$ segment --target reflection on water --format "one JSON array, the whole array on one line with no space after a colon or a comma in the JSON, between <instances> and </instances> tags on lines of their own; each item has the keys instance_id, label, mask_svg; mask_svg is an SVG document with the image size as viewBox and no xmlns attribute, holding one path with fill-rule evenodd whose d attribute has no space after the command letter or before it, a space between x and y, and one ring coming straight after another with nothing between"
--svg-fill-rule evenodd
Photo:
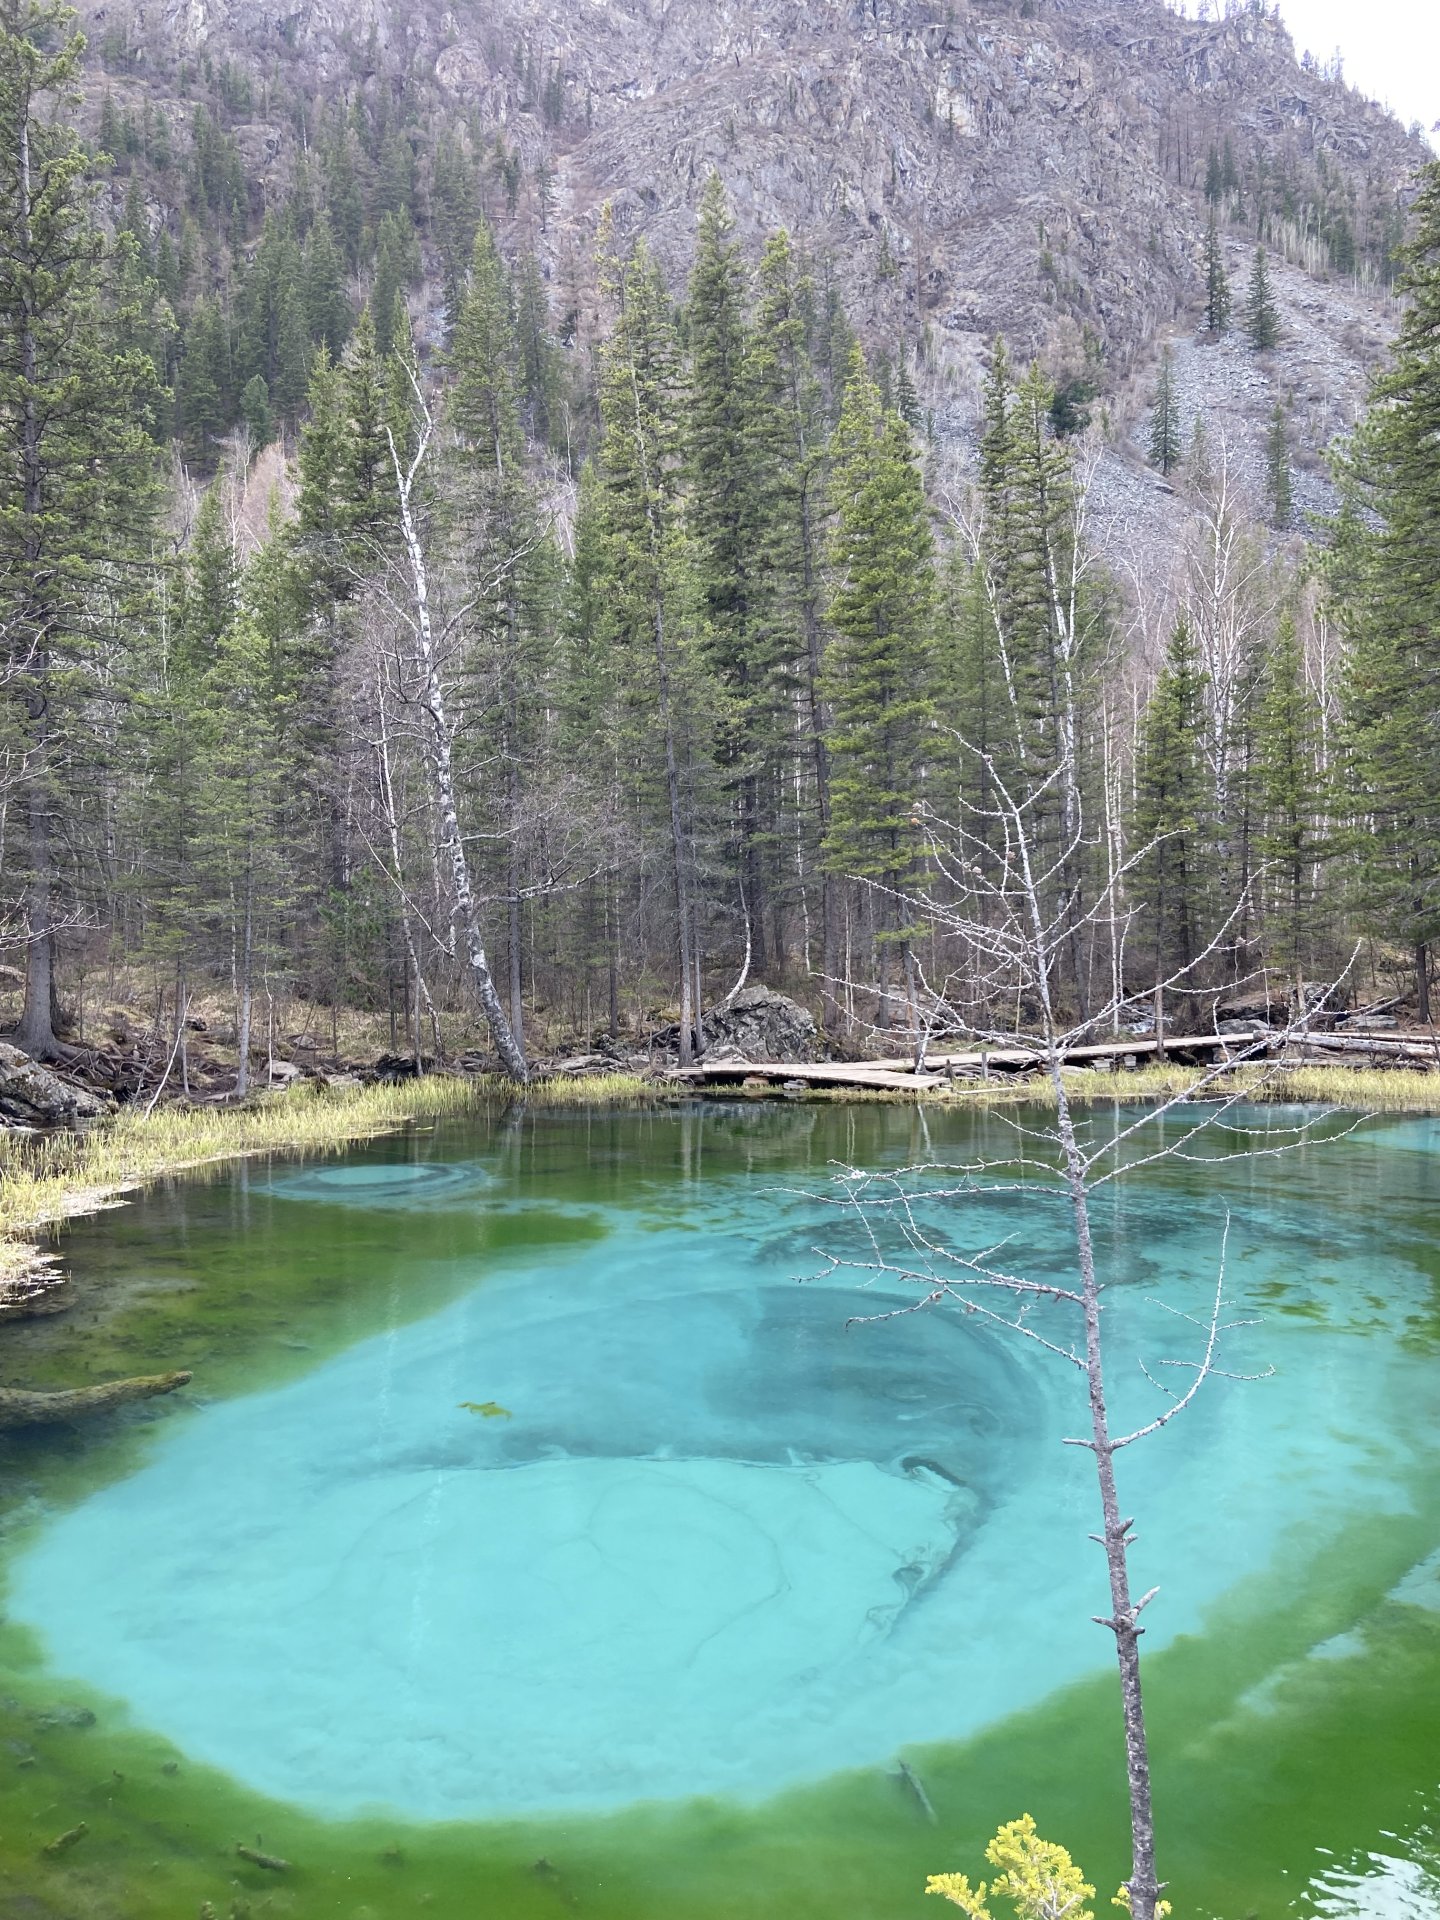
<instances>
[{"instance_id":1,"label":"reflection on water","mask_svg":"<svg viewBox=\"0 0 1440 1920\"><path fill-rule=\"evenodd\" d=\"M1113 1720L1065 1690L1108 1675L1087 1458L1061 1443L1085 1424L1077 1376L1051 1353L877 1282L800 1281L849 1229L817 1199L834 1161L896 1166L1014 1147L1008 1122L875 1108L738 1108L710 1113L542 1116L172 1195L86 1229L109 1249L184 1245L198 1275L234 1254L255 1270L340 1273L372 1316L343 1343L319 1338L303 1372L161 1421L150 1460L50 1521L12 1566L10 1614L39 1633L52 1667L124 1700L135 1721L277 1801L333 1817L380 1806L413 1821L556 1815L720 1795L746 1806L917 1750L945 1822L975 1820L987 1792L1037 1799L1044 1765L1001 1787L1027 1739L1016 1709L1052 1715L1057 1832L1085 1855L1064 1808L1113 1804ZM1177 1162L1107 1190L1097 1218L1118 1418L1154 1411L1146 1374L1208 1301L1227 1212L1231 1295L1266 1311L1231 1356L1237 1372L1277 1369L1264 1384L1218 1381L1183 1424L1123 1458L1125 1500L1141 1518L1137 1579L1162 1588L1149 1620L1162 1765L1189 1750L1209 1794L1236 1780L1227 1860L1212 1864L1214 1812L1169 1813L1173 1856L1215 1876L1209 1911L1285 1867L1303 1885L1312 1831L1359 1846L1313 1881L1315 1912L1425 1914L1433 1891L1416 1850L1383 1848L1341 1782L1365 1731L1349 1704L1352 1752L1318 1761L1313 1730L1329 1706L1396 1688L1375 1805L1434 1788L1435 1758L1400 1733L1437 1615L1440 1531L1424 1532L1436 1404L1430 1247L1440 1190L1433 1136L1405 1124L1284 1160ZM1030 1188L921 1203L919 1219L967 1248L1004 1241L1031 1276L1069 1276L1065 1215ZM904 1838L830 1836L836 1859L853 1843L854 1914L902 1912L880 1862L891 1844L935 1867L978 1863L909 1829L906 1798L883 1803ZM719 1912L815 1914L771 1857ZM629 1920L675 1910L659 1871L613 1895ZM1231 1140L1291 1129L1300 1113L1228 1115ZM1286 1812L1261 1820L1266 1780L1288 1754ZM1376 1527L1400 1559L1388 1570L1347 1543ZM1185 1741L1166 1722L1169 1672L1185 1677ZM1247 1607L1244 1635L1210 1630L1218 1611ZM1036 1329L1061 1337L1054 1308L1035 1309Z\"/></svg>"}]
</instances>

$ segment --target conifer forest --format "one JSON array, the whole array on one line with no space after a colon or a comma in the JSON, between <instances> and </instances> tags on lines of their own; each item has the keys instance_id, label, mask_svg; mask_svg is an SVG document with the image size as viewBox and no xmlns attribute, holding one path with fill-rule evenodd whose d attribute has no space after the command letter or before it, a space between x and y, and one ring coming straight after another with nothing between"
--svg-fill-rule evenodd
<instances>
[{"instance_id":1,"label":"conifer forest","mask_svg":"<svg viewBox=\"0 0 1440 1920\"><path fill-rule=\"evenodd\" d=\"M1111 430L1098 344L1087 383L993 339L971 454L942 441L927 396L924 340L861 337L830 257L784 231L742 234L722 168L704 181L688 273L666 276L635 220L607 211L567 280L536 256L552 190L491 127L372 86L306 105L305 148L283 201L257 205L233 131L269 78L208 57L189 68L190 126L117 106L105 75L124 71L124 45L87 45L54 0L5 0L0 12L0 623L0 896L18 1045L43 1059L76 1037L86 983L138 973L171 1026L200 987L231 997L242 1062L278 1003L382 1014L400 1051L445 1053L447 1021L463 1016L515 1078L536 1054L668 1031L682 1064L705 1046L704 1015L741 981L774 985L810 1006L833 1047L1026 1024L964 936L980 865L1010 860L1002 795L1023 794L1046 916L1059 928L1051 990L1075 1022L1116 1006L1153 1019L1156 981L1179 982L1158 1017L1185 1032L1226 1001L1294 1002L1342 975L1356 994L1410 996L1427 1022L1440 906L1440 706L1437 701L1440 331L1440 171L1340 269L1395 277L1397 331L1362 422L1331 453L1338 508L1321 523L1296 509L1284 395L1273 402L1262 489L1243 488L1203 413L1181 409L1169 348L1154 354L1141 456L1184 507L1163 624L1138 618L1134 586L1090 538L1092 447ZM1214 148L1191 334L1265 357L1283 336L1263 194L1228 187ZM556 119L578 109L540 72L535 97ZM1245 242L1249 271L1227 273L1222 229Z\"/></svg>"}]
</instances>

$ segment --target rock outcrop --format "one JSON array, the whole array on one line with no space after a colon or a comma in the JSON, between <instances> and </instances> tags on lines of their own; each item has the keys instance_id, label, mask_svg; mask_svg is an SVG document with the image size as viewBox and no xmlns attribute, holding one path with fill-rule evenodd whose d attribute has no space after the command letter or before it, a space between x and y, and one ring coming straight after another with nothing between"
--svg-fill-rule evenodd
<instances>
[{"instance_id":1,"label":"rock outcrop","mask_svg":"<svg viewBox=\"0 0 1440 1920\"><path fill-rule=\"evenodd\" d=\"M104 1117L112 1110L104 1097L75 1084L36 1062L10 1043L0 1042L0 1122L43 1129L70 1126Z\"/></svg>"},{"instance_id":2,"label":"rock outcrop","mask_svg":"<svg viewBox=\"0 0 1440 1920\"><path fill-rule=\"evenodd\" d=\"M805 1008L783 994L759 985L742 989L729 1002L704 1016L703 1025L706 1041L706 1058L715 1061L738 1060L776 1062L803 1062L817 1058L819 1037L815 1020Z\"/></svg>"}]
</instances>

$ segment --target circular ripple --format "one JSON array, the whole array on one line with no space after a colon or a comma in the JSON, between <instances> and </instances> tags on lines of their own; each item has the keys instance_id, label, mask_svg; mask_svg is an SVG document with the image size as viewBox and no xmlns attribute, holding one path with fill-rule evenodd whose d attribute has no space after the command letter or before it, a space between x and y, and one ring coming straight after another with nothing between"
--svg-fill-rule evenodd
<instances>
[{"instance_id":1,"label":"circular ripple","mask_svg":"<svg viewBox=\"0 0 1440 1920\"><path fill-rule=\"evenodd\" d=\"M462 1200L488 1184L490 1176L481 1168L468 1164L409 1163L368 1165L339 1164L305 1169L270 1182L268 1190L274 1197L291 1201L370 1208L410 1208Z\"/></svg>"}]
</instances>

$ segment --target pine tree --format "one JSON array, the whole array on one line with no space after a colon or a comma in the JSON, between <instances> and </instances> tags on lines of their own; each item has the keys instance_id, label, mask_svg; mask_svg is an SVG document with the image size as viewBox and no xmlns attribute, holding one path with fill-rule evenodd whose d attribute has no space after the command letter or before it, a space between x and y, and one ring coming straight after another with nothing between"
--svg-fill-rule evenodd
<instances>
[{"instance_id":1,"label":"pine tree","mask_svg":"<svg viewBox=\"0 0 1440 1920\"><path fill-rule=\"evenodd\" d=\"M348 337L353 317L345 294L343 265L327 216L321 215L310 228L304 247L304 309L309 340L315 346L324 345L333 359L339 356ZM267 379L273 369L266 369Z\"/></svg>"},{"instance_id":2,"label":"pine tree","mask_svg":"<svg viewBox=\"0 0 1440 1920\"><path fill-rule=\"evenodd\" d=\"M308 389L311 354L302 291L298 285L292 283L283 287L279 296L277 338L270 392L275 411L287 422L294 423L300 418Z\"/></svg>"},{"instance_id":3,"label":"pine tree","mask_svg":"<svg viewBox=\"0 0 1440 1920\"><path fill-rule=\"evenodd\" d=\"M487 224L477 231L470 281L461 302L448 357L452 377L448 414L456 435L455 491L451 506L468 568L481 585L474 604L475 639L467 670L487 692L478 738L484 742L485 784L505 853L503 889L508 901L509 1023L516 1045L524 1050L522 905L527 883L526 810L532 787L541 778L542 720L552 663L548 600L554 567L526 465L521 400L521 357L514 326L510 282Z\"/></svg>"},{"instance_id":4,"label":"pine tree","mask_svg":"<svg viewBox=\"0 0 1440 1920\"><path fill-rule=\"evenodd\" d=\"M218 303L207 299L197 305L185 334L176 383L176 417L186 461L204 473L213 470L217 441L231 423L228 334Z\"/></svg>"},{"instance_id":5,"label":"pine tree","mask_svg":"<svg viewBox=\"0 0 1440 1920\"><path fill-rule=\"evenodd\" d=\"M1187 622L1182 618L1173 631L1162 668L1143 715L1137 754L1132 840L1137 852L1133 883L1136 898L1149 909L1155 969L1157 1038L1164 1040L1163 982L1177 978L1182 990L1197 985L1192 971L1205 946L1213 910L1211 860L1215 834L1215 797L1202 742L1207 724L1205 681L1198 649Z\"/></svg>"},{"instance_id":6,"label":"pine tree","mask_svg":"<svg viewBox=\"0 0 1440 1920\"><path fill-rule=\"evenodd\" d=\"M564 447L563 404L565 377L560 353L552 333L548 298L536 254L527 250L514 279L513 296L516 338L519 357L521 391L532 437L542 446Z\"/></svg>"},{"instance_id":7,"label":"pine tree","mask_svg":"<svg viewBox=\"0 0 1440 1920\"><path fill-rule=\"evenodd\" d=\"M1217 339L1228 330L1231 308L1231 295L1224 260L1224 250L1215 215L1212 211L1205 239L1203 266L1205 281L1205 330L1212 339Z\"/></svg>"},{"instance_id":8,"label":"pine tree","mask_svg":"<svg viewBox=\"0 0 1440 1920\"><path fill-rule=\"evenodd\" d=\"M653 717L651 732L659 748L675 905L676 944L680 978L680 1052L682 1065L694 1058L701 1008L696 890L696 787L705 707L687 644L686 593L689 577L679 496L679 352L668 295L658 269L642 242L627 258L616 258L613 224L603 221L600 252L616 322L603 352L599 396L603 436L600 455L607 576L612 631L628 662L632 695Z\"/></svg>"},{"instance_id":9,"label":"pine tree","mask_svg":"<svg viewBox=\"0 0 1440 1920\"><path fill-rule=\"evenodd\" d=\"M257 451L267 446L274 438L275 424L269 401L268 385L262 376L256 374L246 385L241 396L241 412L253 446Z\"/></svg>"},{"instance_id":10,"label":"pine tree","mask_svg":"<svg viewBox=\"0 0 1440 1920\"><path fill-rule=\"evenodd\" d=\"M840 1016L836 988L840 970L840 881L819 857L831 820L830 716L823 695L826 634L822 614L823 535L828 451L828 426L823 385L810 351L809 326L814 304L814 286L800 268L787 234L778 232L766 242L758 273L758 301L750 336L747 370L748 421L759 533L755 624L765 634L761 652L775 662L780 687L798 700L802 761L787 784L797 789L796 835L802 847L807 878L819 866L822 1002L826 1027L833 1031Z\"/></svg>"},{"instance_id":11,"label":"pine tree","mask_svg":"<svg viewBox=\"0 0 1440 1920\"><path fill-rule=\"evenodd\" d=\"M53 942L62 916L60 850L67 810L81 805L87 783L83 729L75 736L78 670L87 648L98 644L130 597L115 569L144 547L154 508L154 460L146 430L154 389L154 367L145 353L116 347L117 323L108 283L114 256L91 217L83 154L68 108L83 46L72 11L49 0L9 0L0 14L0 366L0 629L7 657L5 689L24 771L16 810L23 818L26 991L16 1043L38 1057L55 1052Z\"/></svg>"},{"instance_id":12,"label":"pine tree","mask_svg":"<svg viewBox=\"0 0 1440 1920\"><path fill-rule=\"evenodd\" d=\"M910 370L907 354L902 343L899 353L895 392L895 409L911 430L918 433L923 426L924 418L918 395Z\"/></svg>"},{"instance_id":13,"label":"pine tree","mask_svg":"<svg viewBox=\"0 0 1440 1920\"><path fill-rule=\"evenodd\" d=\"M1435 424L1440 406L1440 162L1425 169L1400 287L1408 297L1390 367L1374 384L1371 407L1339 468L1346 504L1336 535L1329 576L1350 646L1345 693L1345 720L1361 894L1373 926L1414 953L1420 1017L1430 1019L1429 971L1431 947L1440 934L1440 710L1433 693L1440 676L1440 570L1435 566L1436 528L1440 523L1440 473L1437 469Z\"/></svg>"},{"instance_id":14,"label":"pine tree","mask_svg":"<svg viewBox=\"0 0 1440 1920\"><path fill-rule=\"evenodd\" d=\"M1151 462L1167 477L1180 462L1183 450L1183 430L1171 347L1167 345L1163 350L1156 389L1152 404L1149 449Z\"/></svg>"},{"instance_id":15,"label":"pine tree","mask_svg":"<svg viewBox=\"0 0 1440 1920\"><path fill-rule=\"evenodd\" d=\"M1220 156L1216 145L1212 142L1208 151L1205 184L1205 196L1208 204L1213 208L1218 206L1223 196L1223 178Z\"/></svg>"},{"instance_id":16,"label":"pine tree","mask_svg":"<svg viewBox=\"0 0 1440 1920\"><path fill-rule=\"evenodd\" d=\"M750 429L747 369L750 352L743 266L733 236L733 220L719 175L712 173L702 194L696 253L686 317L691 359L686 428L689 508L703 636L709 665L723 697L717 748L735 819L733 856L741 878L753 968L762 978L769 970L768 934L779 754L784 738L772 630L758 618L761 495L756 442Z\"/></svg>"},{"instance_id":17,"label":"pine tree","mask_svg":"<svg viewBox=\"0 0 1440 1920\"><path fill-rule=\"evenodd\" d=\"M517 397L515 340L508 278L489 224L481 220L474 239L469 278L454 327L448 357L453 376L448 411L457 432L471 451L472 461L482 461L490 472L504 475L521 456L522 444Z\"/></svg>"},{"instance_id":18,"label":"pine tree","mask_svg":"<svg viewBox=\"0 0 1440 1920\"><path fill-rule=\"evenodd\" d=\"M387 354L393 349L392 324L397 300L419 276L421 268L419 243L408 213L387 212L382 219L377 235L375 274L370 304L380 353Z\"/></svg>"},{"instance_id":19,"label":"pine tree","mask_svg":"<svg viewBox=\"0 0 1440 1920\"><path fill-rule=\"evenodd\" d=\"M1104 593L1091 582L1079 535L1078 504L1070 449L1049 431L1053 388L1037 366L1015 387L1003 343L997 342L984 392L980 474L983 521L978 554L990 633L1005 688L1007 714L991 718L994 767L1012 794L1036 796L1030 810L1031 830L1053 877L1054 906L1071 928L1068 950L1071 989L1083 1013L1089 986L1078 931L1087 881L1081 830L1092 773L1086 754L1096 669L1105 644L1107 608ZM968 720L961 714L958 729L966 735Z\"/></svg>"},{"instance_id":20,"label":"pine tree","mask_svg":"<svg viewBox=\"0 0 1440 1920\"><path fill-rule=\"evenodd\" d=\"M1250 347L1257 353L1270 351L1278 344L1280 333L1280 318L1270 279L1266 249L1262 246L1256 249L1247 293L1246 310L1246 329Z\"/></svg>"},{"instance_id":21,"label":"pine tree","mask_svg":"<svg viewBox=\"0 0 1440 1920\"><path fill-rule=\"evenodd\" d=\"M1324 929L1320 876L1323 863L1335 849L1326 818L1325 780L1321 764L1322 725L1318 700L1311 686L1294 613L1286 610L1267 660L1257 717L1257 759L1260 830L1256 849L1265 865L1265 928L1267 957L1293 980L1297 1010L1304 1008L1304 980L1313 976L1323 951Z\"/></svg>"},{"instance_id":22,"label":"pine tree","mask_svg":"<svg viewBox=\"0 0 1440 1920\"><path fill-rule=\"evenodd\" d=\"M933 546L924 491L909 431L897 414L883 412L878 389L856 347L834 440L832 486L836 522L830 558L835 583L827 613L835 636L825 664L828 694L834 717L832 814L825 857L837 872L877 882L876 915L883 963L888 948L897 948L914 1015L913 914L905 903L922 871L924 840L918 811L931 726L934 719ZM889 1024L882 983L881 1024Z\"/></svg>"},{"instance_id":23,"label":"pine tree","mask_svg":"<svg viewBox=\"0 0 1440 1920\"><path fill-rule=\"evenodd\" d=\"M1294 513L1292 460L1290 451L1288 411L1283 400L1277 399L1272 410L1266 440L1266 488L1270 525L1278 531L1286 531L1290 528Z\"/></svg>"}]
</instances>

